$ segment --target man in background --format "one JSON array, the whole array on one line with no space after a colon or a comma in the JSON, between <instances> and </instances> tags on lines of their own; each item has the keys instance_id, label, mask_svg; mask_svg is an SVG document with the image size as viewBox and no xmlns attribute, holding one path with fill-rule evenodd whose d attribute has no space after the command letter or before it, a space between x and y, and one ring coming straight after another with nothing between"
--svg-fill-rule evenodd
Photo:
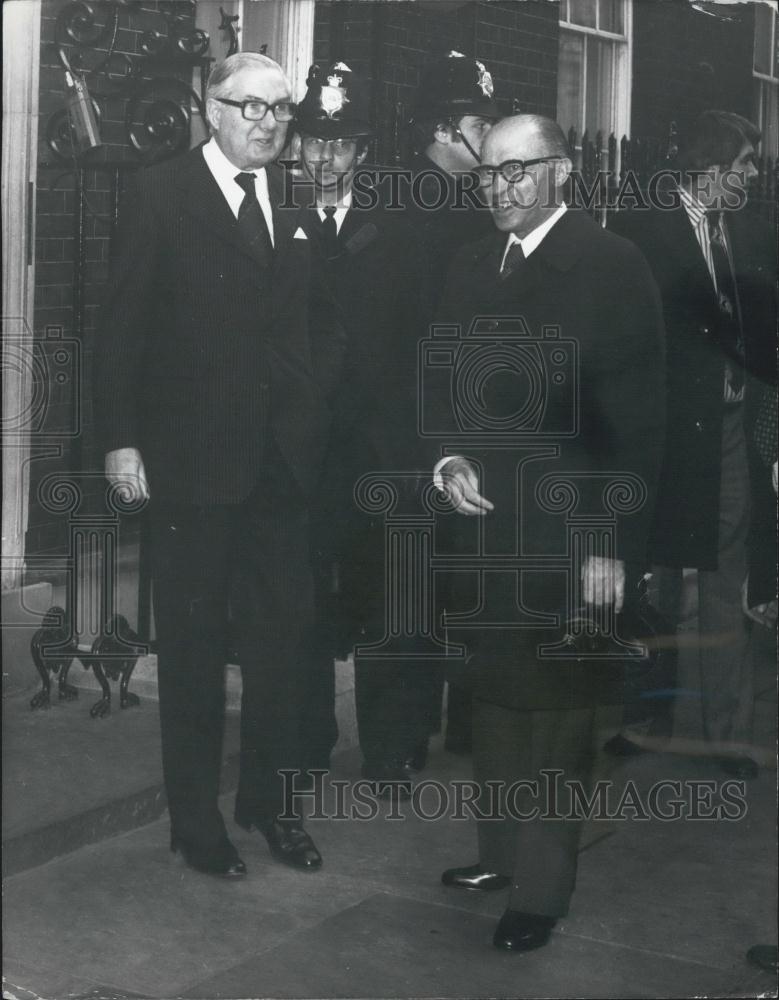
<instances>
[{"instance_id":1,"label":"man in background","mask_svg":"<svg viewBox=\"0 0 779 1000\"><path fill-rule=\"evenodd\" d=\"M418 151L410 163L415 180L415 197L410 204L412 220L427 257L426 295L432 315L441 299L448 270L453 258L461 247L492 232L491 216L482 198L474 170L480 162L482 145L490 130L501 115L495 99L492 77L484 63L454 50L429 63L423 70L411 123ZM465 691L450 682L448 689L445 748L453 753L469 754L471 747L471 702ZM440 552L465 552L472 543L462 526L444 514L439 514L437 530L437 547ZM433 732L440 727L442 681L431 694L429 713ZM439 605L448 601L442 593Z\"/></svg>"},{"instance_id":2,"label":"man in background","mask_svg":"<svg viewBox=\"0 0 779 1000\"><path fill-rule=\"evenodd\" d=\"M661 612L677 626L681 615L683 569L697 569L698 613L698 653L704 738L729 776L755 778L758 764L748 755L752 736L754 663L741 599L748 569L748 541L754 479L762 477L761 462L751 441L763 385L776 392L776 232L746 209L749 183L757 176L756 153L761 133L751 122L732 112L713 110L701 114L679 145L680 184L670 180L660 191L664 205L616 213L611 228L636 244L648 261L661 294L668 346L666 377L668 393L667 435L651 542ZM649 734L662 737L671 736L671 701L654 718ZM607 743L606 749L623 756L641 752L626 731Z\"/></svg>"},{"instance_id":3,"label":"man in background","mask_svg":"<svg viewBox=\"0 0 779 1000\"><path fill-rule=\"evenodd\" d=\"M297 117L301 172L314 190L305 228L313 240L318 241L327 260L329 285L342 312L347 338L343 379L336 398L332 431L312 534L319 579L319 619L311 649L309 719L305 727L311 746L311 766L327 767L333 740L333 655L381 641L386 631L384 521L358 509L354 487L364 475L406 473L408 485L417 464L416 425L416 350L426 324L426 307L421 300L426 261L404 212L384 210L364 188L353 191L354 174L366 157L373 130L369 117L367 88L341 60L328 67L312 66ZM433 667L417 658L370 658L357 653L355 659L355 701L364 777L374 783L376 794L407 796L410 775L425 765ZM307 197L296 184L298 201ZM403 491L404 482L392 482ZM339 622L334 636L332 620Z\"/></svg>"}]
</instances>

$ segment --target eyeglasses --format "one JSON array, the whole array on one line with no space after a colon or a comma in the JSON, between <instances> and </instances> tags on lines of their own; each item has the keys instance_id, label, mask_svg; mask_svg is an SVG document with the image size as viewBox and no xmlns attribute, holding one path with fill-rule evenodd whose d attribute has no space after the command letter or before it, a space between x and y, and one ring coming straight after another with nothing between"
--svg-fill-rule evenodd
<instances>
[{"instance_id":1,"label":"eyeglasses","mask_svg":"<svg viewBox=\"0 0 779 1000\"><path fill-rule=\"evenodd\" d=\"M550 156L526 160L507 160L497 166L482 164L474 168L474 172L478 175L480 185L486 187L491 186L494 182L496 174L500 174L507 183L512 184L517 183L523 179L529 167L541 163L564 159L562 156Z\"/></svg>"},{"instance_id":2,"label":"eyeglasses","mask_svg":"<svg viewBox=\"0 0 779 1000\"><path fill-rule=\"evenodd\" d=\"M251 121L261 121L270 110L277 122L289 122L294 118L297 107L296 103L289 101L282 101L272 105L265 101L256 99L238 101L217 97L216 100L227 105L240 108L244 119Z\"/></svg>"},{"instance_id":3,"label":"eyeglasses","mask_svg":"<svg viewBox=\"0 0 779 1000\"><path fill-rule=\"evenodd\" d=\"M317 137L307 136L302 139L302 143L309 151L317 153L323 151L329 144L334 154L343 154L351 151L357 146L357 140L353 138L342 138L327 140Z\"/></svg>"}]
</instances>

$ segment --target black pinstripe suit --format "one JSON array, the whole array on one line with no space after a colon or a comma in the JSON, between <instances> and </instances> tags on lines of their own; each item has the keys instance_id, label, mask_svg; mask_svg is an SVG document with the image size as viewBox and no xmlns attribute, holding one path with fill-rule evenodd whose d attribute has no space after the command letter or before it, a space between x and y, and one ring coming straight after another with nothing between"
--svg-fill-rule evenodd
<instances>
[{"instance_id":1,"label":"black pinstripe suit","mask_svg":"<svg viewBox=\"0 0 779 1000\"><path fill-rule=\"evenodd\" d=\"M272 271L263 271L244 244L237 222L198 148L179 159L144 171L124 211L95 360L96 424L105 452L128 446L140 449L149 481L163 758L172 824L177 836L204 849L224 838L224 826L216 805L223 719L223 668L227 649L229 616L243 674L241 806L261 823L269 822L281 806L277 768L298 766L298 716L302 692L297 675L298 634L312 616L306 508L318 478L330 415L326 397L338 375L342 345L340 327L310 241L295 238L297 211L280 209L283 178L276 167L267 168L276 239Z\"/></svg>"}]
</instances>

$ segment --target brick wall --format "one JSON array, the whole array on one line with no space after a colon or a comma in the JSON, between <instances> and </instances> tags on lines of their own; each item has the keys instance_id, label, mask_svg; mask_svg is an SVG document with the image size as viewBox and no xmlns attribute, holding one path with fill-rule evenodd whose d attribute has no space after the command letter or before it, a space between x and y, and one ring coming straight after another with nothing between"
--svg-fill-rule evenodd
<instances>
[{"instance_id":1,"label":"brick wall","mask_svg":"<svg viewBox=\"0 0 779 1000\"><path fill-rule=\"evenodd\" d=\"M59 364L55 350L46 350L51 374L42 424L32 438L33 458L30 467L30 509L26 548L27 556L65 553L68 540L68 521L64 515L55 513L38 491L48 474L101 470L103 457L95 454L91 423L90 392L91 348L108 271L108 261L116 172L108 163L126 164L126 169L135 170L139 161L127 143L124 122L127 100L116 96L99 97L102 148L90 151L84 162L84 289L80 325L75 322L76 258L78 254L78 204L75 167L66 131L62 131L60 147L66 157L56 155L47 140L56 114L65 107L65 77L56 42L67 37L56 21L68 13L68 0L43 0L41 32L37 199L35 226L36 273L34 323L35 337L43 349L48 335L61 333L69 359ZM121 88L124 69L122 54L138 56L146 30L167 36L168 24L155 0L145 0L120 9L110 79L101 74L86 77L92 92L109 96ZM143 70L142 80L160 74L191 82L192 66L163 56ZM85 56L85 68L95 68L107 51L112 31ZM109 5L95 5L98 27L112 27ZM103 487L99 477L85 483L83 476L77 479L92 500ZM72 379L69 366L77 357L79 363ZM177 10L186 16L189 6L181 3ZM68 45L64 49L73 60L75 47ZM120 187L126 175L125 167L118 172ZM76 438L70 433L77 424L82 430ZM57 374L66 376L59 383Z\"/></svg>"},{"instance_id":2,"label":"brick wall","mask_svg":"<svg viewBox=\"0 0 779 1000\"><path fill-rule=\"evenodd\" d=\"M752 90L753 9L750 3L717 8L721 14L734 20L721 20L696 10L685 0L634 0L634 29L632 131L634 135L666 136L671 120L682 128L703 110L715 107L731 110L749 117L753 115Z\"/></svg>"},{"instance_id":3,"label":"brick wall","mask_svg":"<svg viewBox=\"0 0 779 1000\"><path fill-rule=\"evenodd\" d=\"M515 98L523 110L554 115L556 103L559 5L541 0L452 3L444 2L421 2L365 3L337 0L317 3L315 27L315 59L324 63L340 57L369 83L378 130L376 157L380 161L391 160L395 147L396 105L401 104L401 119L405 118L413 106L422 68L432 57L454 49L483 60L493 76L496 96L508 113Z\"/></svg>"}]
</instances>

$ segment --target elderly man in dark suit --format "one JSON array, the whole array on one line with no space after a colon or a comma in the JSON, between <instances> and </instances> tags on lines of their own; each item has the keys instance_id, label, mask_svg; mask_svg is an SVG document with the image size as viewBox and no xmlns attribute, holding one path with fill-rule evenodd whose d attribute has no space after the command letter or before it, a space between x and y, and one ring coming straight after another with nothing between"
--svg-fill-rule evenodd
<instances>
[{"instance_id":1,"label":"elderly man in dark suit","mask_svg":"<svg viewBox=\"0 0 779 1000\"><path fill-rule=\"evenodd\" d=\"M742 590L747 576L751 486L765 475L751 441L761 394L776 392L776 230L747 210L747 189L757 172L755 158L760 132L752 123L732 112L714 110L702 113L679 143L679 177L658 188L659 205L615 214L611 228L635 243L647 258L661 293L668 343L667 371L668 403L667 437L650 552L658 574L661 607L673 622L680 618L683 568L697 569L700 684L704 737L719 756L724 772L739 778L754 778L758 767L749 754L753 712L753 660L742 605ZM639 752L635 743L622 733L606 747L622 754ZM653 721L657 735L670 735L670 713L666 711Z\"/></svg>"},{"instance_id":2,"label":"elderly man in dark suit","mask_svg":"<svg viewBox=\"0 0 779 1000\"><path fill-rule=\"evenodd\" d=\"M276 62L253 52L231 56L212 71L206 95L211 140L178 159L143 171L136 192L125 207L96 356L95 406L108 480L149 499L163 763L171 822L171 844L193 868L217 875L240 876L247 870L228 836L217 805L224 715L224 666L231 643L242 667L241 768L234 817L241 826L261 829L275 858L301 869L319 868L322 859L293 808L280 769L301 767L299 635L314 615L308 553L307 509L320 472L329 419L326 397L336 376L342 337L332 302L319 273L312 244L298 227L296 213L281 210L283 180L272 163L282 149L295 108L286 76Z\"/></svg>"},{"instance_id":3,"label":"elderly man in dark suit","mask_svg":"<svg viewBox=\"0 0 779 1000\"><path fill-rule=\"evenodd\" d=\"M556 808L544 791L549 770L562 770L560 780L586 787L592 769L595 709L605 676L598 666L546 655L542 647L561 639L560 622L582 609L570 606L566 585L580 594L594 616L607 621L606 606L619 610L636 569L643 568L663 437L663 329L657 293L645 260L631 244L604 231L584 213L566 207L561 191L572 166L563 133L555 123L539 116L518 115L496 124L485 140L479 172L498 232L463 249L454 261L439 312L441 321L460 325L460 352L466 362L480 342L484 366L471 380L472 394L453 405L470 413L471 446L451 442L435 471L461 515L483 517L484 553L492 559L528 559L533 563L511 578L496 560L485 572L481 600L460 610L478 619L477 629L470 630L468 672L474 695L474 773L480 785L479 864L445 871L441 880L448 886L483 891L510 886L509 904L494 934L495 947L522 952L545 945L557 918L566 914L574 886L581 819L543 816ZM634 494L631 503L614 503L614 548L577 556L568 547L565 520L556 501L570 497L572 518L599 524L612 487L623 481ZM475 317L488 317L479 340L469 340L468 331ZM557 809L564 817L571 803L562 794ZM533 377L533 357L547 381Z\"/></svg>"}]
</instances>

